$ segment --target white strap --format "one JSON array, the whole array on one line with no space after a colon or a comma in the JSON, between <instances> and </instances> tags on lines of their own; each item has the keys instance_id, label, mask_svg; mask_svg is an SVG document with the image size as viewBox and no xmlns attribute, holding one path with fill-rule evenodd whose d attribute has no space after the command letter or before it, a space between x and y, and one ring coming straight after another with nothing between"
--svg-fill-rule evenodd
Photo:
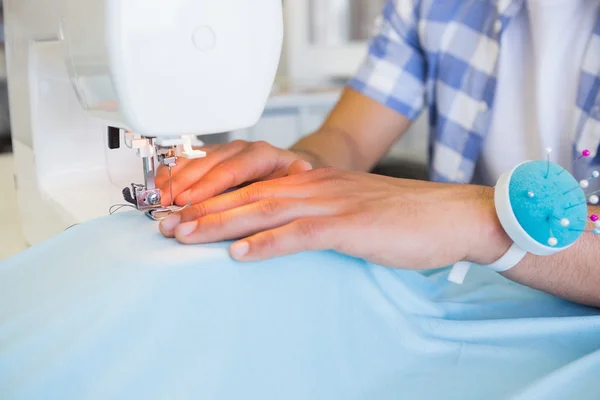
<instances>
[{"instance_id":1,"label":"white strap","mask_svg":"<svg viewBox=\"0 0 600 400\"><path fill-rule=\"evenodd\" d=\"M451 282L458 284L463 284L466 276L472 264L468 262L458 262L453 266L447 279Z\"/></svg>"},{"instance_id":2,"label":"white strap","mask_svg":"<svg viewBox=\"0 0 600 400\"><path fill-rule=\"evenodd\" d=\"M498 272L505 272L511 269L521 262L528 252L522 249L515 243L513 243L506 253L497 261L488 265L479 265L482 267ZM471 266L476 264L465 262L459 262L454 265L450 272L448 279L450 281L457 284L462 284Z\"/></svg>"},{"instance_id":3,"label":"white strap","mask_svg":"<svg viewBox=\"0 0 600 400\"><path fill-rule=\"evenodd\" d=\"M492 264L481 266L483 267L498 272L505 272L511 269L521 262L525 256L526 256L527 252L521 248L515 243L513 243L506 253L498 260Z\"/></svg>"}]
</instances>

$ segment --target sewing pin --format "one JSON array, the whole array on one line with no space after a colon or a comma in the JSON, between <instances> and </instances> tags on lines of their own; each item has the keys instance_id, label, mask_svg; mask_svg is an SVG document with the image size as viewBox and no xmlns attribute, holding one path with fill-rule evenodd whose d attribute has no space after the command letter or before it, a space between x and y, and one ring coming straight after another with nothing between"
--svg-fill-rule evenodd
<instances>
[{"instance_id":1,"label":"sewing pin","mask_svg":"<svg viewBox=\"0 0 600 400\"><path fill-rule=\"evenodd\" d=\"M585 149L584 151L583 149L581 156L579 156L579 158L575 161L578 161L582 159L583 158L589 157L591 154L590 150Z\"/></svg>"},{"instance_id":2,"label":"sewing pin","mask_svg":"<svg viewBox=\"0 0 600 400\"><path fill-rule=\"evenodd\" d=\"M554 237L552 230L550 228L550 237L547 242L549 246L554 247L556 247L558 244L558 239Z\"/></svg>"},{"instance_id":3,"label":"sewing pin","mask_svg":"<svg viewBox=\"0 0 600 400\"><path fill-rule=\"evenodd\" d=\"M595 215L593 215L587 218L577 218L579 221L587 223L591 221L597 224L600 224L600 220L599 222L596 218L599 216Z\"/></svg>"},{"instance_id":4,"label":"sewing pin","mask_svg":"<svg viewBox=\"0 0 600 400\"><path fill-rule=\"evenodd\" d=\"M553 151L551 147L547 147L549 148L546 148L547 156L547 172L545 178L546 179L548 178L550 170L550 156L552 152Z\"/></svg>"},{"instance_id":5,"label":"sewing pin","mask_svg":"<svg viewBox=\"0 0 600 400\"><path fill-rule=\"evenodd\" d=\"M584 158L588 157L591 155L591 151L586 149L587 150L583 150L581 154L577 159L573 161L572 165L574 165L579 161ZM561 175L562 173L566 171L566 169L564 168L556 175Z\"/></svg>"},{"instance_id":6,"label":"sewing pin","mask_svg":"<svg viewBox=\"0 0 600 400\"><path fill-rule=\"evenodd\" d=\"M579 185L563 193L563 195L565 195L571 192L580 188L585 189L587 189L588 188L590 184L588 180L583 180L579 182Z\"/></svg>"},{"instance_id":7,"label":"sewing pin","mask_svg":"<svg viewBox=\"0 0 600 400\"><path fill-rule=\"evenodd\" d=\"M562 219L553 215L552 218L560 222L560 225L563 227L569 227L571 223L569 219L565 218L562 218Z\"/></svg>"},{"instance_id":8,"label":"sewing pin","mask_svg":"<svg viewBox=\"0 0 600 400\"><path fill-rule=\"evenodd\" d=\"M584 230L574 229L570 229L570 231L577 232L592 233L597 236L600 236L600 228L596 228L592 230Z\"/></svg>"},{"instance_id":9,"label":"sewing pin","mask_svg":"<svg viewBox=\"0 0 600 400\"><path fill-rule=\"evenodd\" d=\"M171 170L171 166L169 163L168 168L168 177L169 181L170 193L171 207L173 207L174 203L172 185Z\"/></svg>"},{"instance_id":10,"label":"sewing pin","mask_svg":"<svg viewBox=\"0 0 600 400\"><path fill-rule=\"evenodd\" d=\"M563 209L565 210L569 210L576 207L583 205L587 205L587 201L585 201L585 202L572 205L571 205L567 207Z\"/></svg>"},{"instance_id":11,"label":"sewing pin","mask_svg":"<svg viewBox=\"0 0 600 400\"><path fill-rule=\"evenodd\" d=\"M595 228L597 229L589 230L573 229L569 229L571 230L569 231L576 232L592 233L597 236L600 235L600 228Z\"/></svg>"},{"instance_id":12,"label":"sewing pin","mask_svg":"<svg viewBox=\"0 0 600 400\"><path fill-rule=\"evenodd\" d=\"M600 190L598 190L596 191L588 194L590 195L594 195L600 193Z\"/></svg>"},{"instance_id":13,"label":"sewing pin","mask_svg":"<svg viewBox=\"0 0 600 400\"><path fill-rule=\"evenodd\" d=\"M565 195L580 188L580 186L576 186L578 187L575 187L563 193L563 195Z\"/></svg>"}]
</instances>

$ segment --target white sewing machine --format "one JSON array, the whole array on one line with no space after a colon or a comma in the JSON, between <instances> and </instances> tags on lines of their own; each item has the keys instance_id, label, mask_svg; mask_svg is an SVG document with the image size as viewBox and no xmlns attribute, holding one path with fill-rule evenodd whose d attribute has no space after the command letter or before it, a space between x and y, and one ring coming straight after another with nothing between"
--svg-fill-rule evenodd
<instances>
[{"instance_id":1,"label":"white sewing machine","mask_svg":"<svg viewBox=\"0 0 600 400\"><path fill-rule=\"evenodd\" d=\"M179 156L195 158L204 155L189 148L192 136L225 132L252 126L259 120L273 85L282 47L283 33L282 4L279 0L4 0L9 89L18 198L25 237L32 245L71 226L89 219L107 215L111 205L123 202L123 188L130 188L135 205L142 211L154 211L160 207L160 194L153 185L157 163L172 164Z\"/></svg>"}]
</instances>

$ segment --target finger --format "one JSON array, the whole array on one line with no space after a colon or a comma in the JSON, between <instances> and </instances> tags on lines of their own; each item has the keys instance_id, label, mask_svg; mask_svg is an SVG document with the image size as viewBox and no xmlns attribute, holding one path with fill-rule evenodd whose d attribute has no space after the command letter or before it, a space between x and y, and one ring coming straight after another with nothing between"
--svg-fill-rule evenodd
<instances>
[{"instance_id":1,"label":"finger","mask_svg":"<svg viewBox=\"0 0 600 400\"><path fill-rule=\"evenodd\" d=\"M306 173L278 179L268 182L256 183L237 190L219 196L213 197L203 202L196 204L166 218L160 224L160 229L163 235L171 238L175 237L175 230L180 224L196 220L208 215L244 206L269 198L283 198L308 199L323 189L318 183L325 178L336 172L330 169L320 169Z\"/></svg>"},{"instance_id":2,"label":"finger","mask_svg":"<svg viewBox=\"0 0 600 400\"><path fill-rule=\"evenodd\" d=\"M291 191L284 188L279 188L273 184L266 185L262 183L253 185L219 196L215 197L187 208L177 213L173 214L161 221L160 226L161 232L167 237L175 237L175 229L181 224L193 221L211 214L222 212L254 203L266 199L290 198L303 199L308 197L308 191L302 187L294 187Z\"/></svg>"},{"instance_id":3,"label":"finger","mask_svg":"<svg viewBox=\"0 0 600 400\"><path fill-rule=\"evenodd\" d=\"M261 179L274 174L278 171L283 171L282 177L287 173L287 169L292 160L282 157L282 151L264 142L251 143L247 148L217 165L209 171L188 190L179 197L176 201L197 203L221 194L228 189L233 188L247 182Z\"/></svg>"},{"instance_id":4,"label":"finger","mask_svg":"<svg viewBox=\"0 0 600 400\"><path fill-rule=\"evenodd\" d=\"M168 172L168 167L164 166L165 165L160 165L157 170L155 181L157 187L159 188L168 184L169 175ZM193 160L183 159L185 158L179 158L175 167L171 167L171 178L177 174L188 164Z\"/></svg>"},{"instance_id":5,"label":"finger","mask_svg":"<svg viewBox=\"0 0 600 400\"><path fill-rule=\"evenodd\" d=\"M248 144L241 141L235 141L221 148L216 148L208 152L205 158L189 161L181 168L176 171L172 176L171 182L173 194L177 204L182 206L188 204L189 200L185 198L180 199L176 198L190 188L193 184L197 182L213 168L225 160L244 150ZM167 180L162 183L159 187L163 194L163 199L162 204L166 206L172 203L170 195L171 188Z\"/></svg>"},{"instance_id":6,"label":"finger","mask_svg":"<svg viewBox=\"0 0 600 400\"><path fill-rule=\"evenodd\" d=\"M210 198L187 209L182 212L182 219L187 221L198 218L213 213L219 212L249 204L268 198L294 198L303 199L311 197L322 191L322 187L318 184L336 171L328 169L313 170L306 173L288 176L267 182L261 182L246 186L237 190L214 197Z\"/></svg>"},{"instance_id":7,"label":"finger","mask_svg":"<svg viewBox=\"0 0 600 400\"><path fill-rule=\"evenodd\" d=\"M220 212L257 201L261 199L263 195L252 189L252 190L243 192L241 190L216 197L187 208L177 213L172 214L160 222L160 230L163 235L170 238L175 237L175 230L180 224L190 222L206 216L210 214ZM242 200L241 195L246 197Z\"/></svg>"},{"instance_id":8,"label":"finger","mask_svg":"<svg viewBox=\"0 0 600 400\"><path fill-rule=\"evenodd\" d=\"M312 166L309 162L302 160L297 160L292 163L288 169L288 175L291 175L290 176L299 174L310 171L314 168Z\"/></svg>"},{"instance_id":9,"label":"finger","mask_svg":"<svg viewBox=\"0 0 600 400\"><path fill-rule=\"evenodd\" d=\"M169 177L168 173L168 169L165 165L160 165L157 170L155 181L157 187L167 186ZM178 157L177 160L176 166L171 168L171 177L177 175L186 166L191 162L196 161L194 160L187 159L183 157ZM198 147L193 147L194 149L201 150L210 154L217 152L224 145L220 144L212 145Z\"/></svg>"},{"instance_id":10,"label":"finger","mask_svg":"<svg viewBox=\"0 0 600 400\"><path fill-rule=\"evenodd\" d=\"M319 218L308 218L300 219L278 228L261 232L233 244L230 249L231 256L236 260L245 262L265 260L306 251L335 250L343 241L343 230L337 229L338 219L334 217L323 217Z\"/></svg>"},{"instance_id":11,"label":"finger","mask_svg":"<svg viewBox=\"0 0 600 400\"><path fill-rule=\"evenodd\" d=\"M159 226L160 231L165 237L170 238L175 238L175 231L176 227L183 223L181 211L170 215L160 221Z\"/></svg>"},{"instance_id":12,"label":"finger","mask_svg":"<svg viewBox=\"0 0 600 400\"><path fill-rule=\"evenodd\" d=\"M185 215L194 214L196 218L210 214L236 208L269 198L284 198L305 199L314 196L315 192L314 188L307 184L289 185L285 184L281 184L277 181L256 183L235 191L211 198L195 206L188 210L184 210Z\"/></svg>"},{"instance_id":13,"label":"finger","mask_svg":"<svg viewBox=\"0 0 600 400\"><path fill-rule=\"evenodd\" d=\"M197 203L204 201L199 199L208 199L206 202L222 204L226 208L236 207L256 201L262 198L274 196L279 197L284 197L305 198L317 192L321 187L317 184L335 175L336 171L332 169L326 168L327 169L314 170L290 176L285 175L279 178L274 178L267 182L259 182L227 193L221 194L225 191L222 187L216 188L214 179L208 175L200 182L195 185L196 192L188 198L185 198L188 202ZM255 174L247 175L243 175L249 177L249 181L258 179L262 174L270 169L280 168L280 164L273 168L266 168ZM282 163L288 163L277 159L275 162ZM230 182L238 182L237 178L235 181L231 180Z\"/></svg>"},{"instance_id":14,"label":"finger","mask_svg":"<svg viewBox=\"0 0 600 400\"><path fill-rule=\"evenodd\" d=\"M175 237L183 244L211 243L241 238L287 224L299 218L313 217L330 215L336 212L336 204L320 202L315 200L309 201L294 199L278 199L270 198L249 205L219 213L211 214L194 221L179 225L175 231Z\"/></svg>"}]
</instances>

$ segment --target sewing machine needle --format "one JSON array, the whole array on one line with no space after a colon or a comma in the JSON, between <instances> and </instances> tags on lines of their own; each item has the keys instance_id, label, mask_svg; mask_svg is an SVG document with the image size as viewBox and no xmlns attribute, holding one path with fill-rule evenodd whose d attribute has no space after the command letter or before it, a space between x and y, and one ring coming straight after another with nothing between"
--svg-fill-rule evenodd
<instances>
[{"instance_id":1,"label":"sewing machine needle","mask_svg":"<svg viewBox=\"0 0 600 400\"><path fill-rule=\"evenodd\" d=\"M172 187L171 171L171 167L169 164L168 169L168 174L170 190L170 193L171 207L173 207L174 203Z\"/></svg>"}]
</instances>

